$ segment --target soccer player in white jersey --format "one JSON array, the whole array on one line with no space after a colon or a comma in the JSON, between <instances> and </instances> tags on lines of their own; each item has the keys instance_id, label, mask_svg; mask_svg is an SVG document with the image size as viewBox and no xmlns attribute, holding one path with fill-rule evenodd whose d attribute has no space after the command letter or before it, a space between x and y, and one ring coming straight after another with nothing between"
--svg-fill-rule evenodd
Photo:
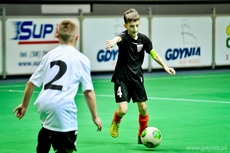
<instances>
[{"instance_id":1,"label":"soccer player in white jersey","mask_svg":"<svg viewBox=\"0 0 230 153\"><path fill-rule=\"evenodd\" d=\"M74 48L78 39L78 25L72 20L66 19L60 22L56 35L60 42L59 46L48 52L43 58L39 66L29 79L26 86L22 103L14 109L15 114L19 119L23 118L26 113L35 86L40 87L42 84L42 88L34 104L37 108L42 123L42 127L38 135L37 153L49 153L50 148L52 146L56 153L71 153L75 150L76 152L76 143L78 126L77 117L77 107L74 100L76 94L80 83L82 84L82 90L89 109L92 116L92 119L96 126L98 131L101 131L102 127L102 122L97 113L96 102L96 98L90 72L90 62L88 58L80 52Z\"/></svg>"}]
</instances>

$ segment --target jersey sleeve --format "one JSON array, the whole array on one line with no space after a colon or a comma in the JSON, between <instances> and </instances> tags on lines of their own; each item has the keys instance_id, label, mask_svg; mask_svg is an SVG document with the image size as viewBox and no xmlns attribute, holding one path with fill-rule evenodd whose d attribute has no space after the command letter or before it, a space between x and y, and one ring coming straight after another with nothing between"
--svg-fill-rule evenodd
<instances>
[{"instance_id":1,"label":"jersey sleeve","mask_svg":"<svg viewBox=\"0 0 230 153\"><path fill-rule=\"evenodd\" d=\"M124 42L126 35L125 36L125 31L124 31L117 35L117 36L121 37L121 41L117 43L118 46Z\"/></svg>"},{"instance_id":2,"label":"jersey sleeve","mask_svg":"<svg viewBox=\"0 0 230 153\"><path fill-rule=\"evenodd\" d=\"M92 81L91 72L90 63L88 60L88 62L84 64L82 71L82 79L81 77L82 90L83 92L87 90L94 90L93 84Z\"/></svg>"},{"instance_id":3,"label":"jersey sleeve","mask_svg":"<svg viewBox=\"0 0 230 153\"><path fill-rule=\"evenodd\" d=\"M144 47L145 51L149 54L150 54L150 52L153 48L153 46L151 40L146 36L144 36L144 43L145 41Z\"/></svg>"},{"instance_id":4,"label":"jersey sleeve","mask_svg":"<svg viewBox=\"0 0 230 153\"><path fill-rule=\"evenodd\" d=\"M43 80L42 79L44 76L44 69L45 63L44 59L43 59L36 70L35 71L29 79L29 81L31 81L35 86L40 87L41 86L43 82L42 83Z\"/></svg>"}]
</instances>

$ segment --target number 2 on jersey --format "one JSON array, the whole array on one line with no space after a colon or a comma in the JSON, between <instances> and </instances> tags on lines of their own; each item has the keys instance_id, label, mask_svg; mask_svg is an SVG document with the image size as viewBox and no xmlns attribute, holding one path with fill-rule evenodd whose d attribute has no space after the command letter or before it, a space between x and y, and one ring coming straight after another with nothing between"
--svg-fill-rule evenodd
<instances>
[{"instance_id":1,"label":"number 2 on jersey","mask_svg":"<svg viewBox=\"0 0 230 153\"><path fill-rule=\"evenodd\" d=\"M61 91L63 86L61 85L56 85L52 83L59 79L63 76L67 69L67 67L66 63L60 60L56 60L58 61L54 61L50 63L50 68L51 68L55 65L59 66L59 70L58 72L51 81L46 84L45 83L44 90L48 89L59 90Z\"/></svg>"}]
</instances>

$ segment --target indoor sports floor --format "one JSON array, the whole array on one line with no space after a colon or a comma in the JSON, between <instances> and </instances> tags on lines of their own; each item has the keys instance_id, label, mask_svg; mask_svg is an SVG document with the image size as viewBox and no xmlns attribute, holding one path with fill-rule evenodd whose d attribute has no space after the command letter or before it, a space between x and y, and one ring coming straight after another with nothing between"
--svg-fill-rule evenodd
<instances>
[{"instance_id":1,"label":"indoor sports floor","mask_svg":"<svg viewBox=\"0 0 230 153\"><path fill-rule=\"evenodd\" d=\"M170 76L162 72L157 72L145 73L145 83L147 92L149 99L147 103L150 117L149 126L155 126L161 130L163 137L161 144L157 147L152 149L147 148L143 145L137 145L138 113L136 104L129 103L129 109L126 115L122 120L120 127L120 132L118 138L112 138L109 133L109 130L113 114L118 105L114 102L113 89L113 85L110 81L110 74L102 76L97 75L93 76L93 81L97 98L97 103L98 113L103 122L103 128L101 132L97 132L86 104L80 87L76 99L78 110L79 128L77 142L78 153L146 153L152 152L157 153L207 153L211 152L222 153L230 153L230 68L222 70L198 70L178 71L176 76ZM0 80L0 153L35 153L37 134L41 126L39 118L36 109L32 104L38 94L40 89L36 88L26 115L23 119L19 120L14 116L13 109L21 102L27 79L28 78ZM55 153L51 148L50 153Z\"/></svg>"}]
</instances>

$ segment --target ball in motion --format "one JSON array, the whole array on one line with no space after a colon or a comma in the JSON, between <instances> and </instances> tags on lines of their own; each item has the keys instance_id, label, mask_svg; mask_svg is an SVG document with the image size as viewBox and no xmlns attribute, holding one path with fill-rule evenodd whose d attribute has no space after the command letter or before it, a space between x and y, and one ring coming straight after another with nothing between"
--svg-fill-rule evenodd
<instances>
[{"instance_id":1,"label":"ball in motion","mask_svg":"<svg viewBox=\"0 0 230 153\"><path fill-rule=\"evenodd\" d=\"M162 140L162 134L160 130L158 128L154 127L148 127L144 129L141 135L141 140L144 145L149 148L154 148L158 146L158 144L159 146Z\"/></svg>"}]
</instances>

